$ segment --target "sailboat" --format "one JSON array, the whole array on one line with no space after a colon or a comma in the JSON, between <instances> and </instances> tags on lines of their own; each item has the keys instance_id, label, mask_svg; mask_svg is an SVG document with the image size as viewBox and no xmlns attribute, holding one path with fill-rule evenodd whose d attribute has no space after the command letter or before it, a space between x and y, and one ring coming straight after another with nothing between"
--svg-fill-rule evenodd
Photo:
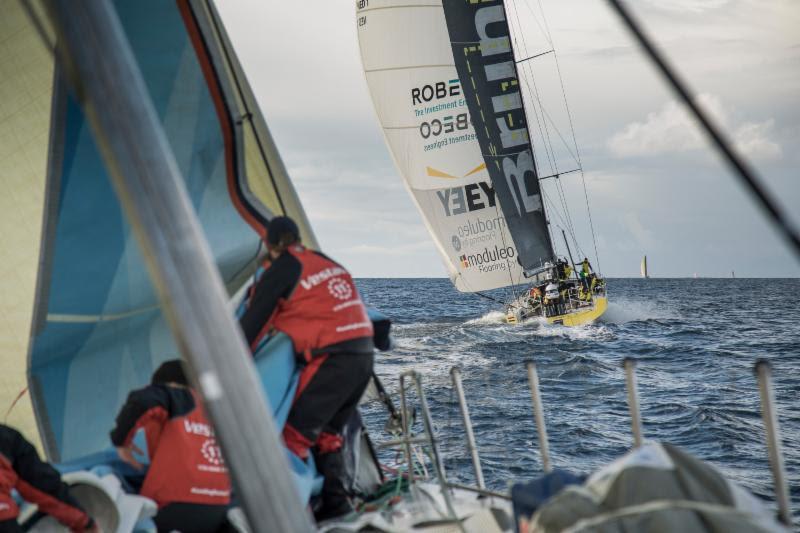
<instances>
[{"instance_id":1,"label":"sailboat","mask_svg":"<svg viewBox=\"0 0 800 533\"><path fill-rule=\"evenodd\" d=\"M648 270L647 255L643 256L640 268L641 273L641 277L646 279L650 277L648 273Z\"/></svg>"},{"instance_id":2,"label":"sailboat","mask_svg":"<svg viewBox=\"0 0 800 533\"><path fill-rule=\"evenodd\" d=\"M504 301L506 322L519 323L534 317L569 326L589 323L600 317L607 308L605 280L591 269L588 259L578 265L574 262L566 234L572 227L561 228L567 255L557 256L553 235L555 224L548 213L540 179L560 179L560 175L544 176L535 159L503 1L474 3L429 0L412 4L398 0L388 0L359 7L358 34L364 75L390 152L448 272L450 280L459 291L476 293L506 287L510 295Z\"/></svg>"}]
</instances>

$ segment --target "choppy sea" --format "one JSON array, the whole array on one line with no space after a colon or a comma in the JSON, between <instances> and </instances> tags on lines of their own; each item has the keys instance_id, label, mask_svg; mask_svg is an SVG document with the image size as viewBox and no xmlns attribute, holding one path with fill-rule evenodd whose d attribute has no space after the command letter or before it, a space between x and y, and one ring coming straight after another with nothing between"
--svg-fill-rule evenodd
<instances>
[{"instance_id":1,"label":"choppy sea","mask_svg":"<svg viewBox=\"0 0 800 533\"><path fill-rule=\"evenodd\" d=\"M377 357L376 371L398 404L399 372L412 368L422 373L448 476L468 483L474 480L449 371L454 364L460 366L487 486L504 490L510 482L533 479L542 473L525 365L530 359L537 363L550 442L551 458L555 466L586 474L627 452L632 442L622 362L625 357L635 357L645 438L673 443L720 468L727 476L763 498L774 501L764 430L760 416L759 394L752 366L758 357L771 360L786 467L797 521L800 513L800 279L611 279L608 283L610 307L600 323L576 328L546 325L537 321L521 325L503 325L500 305L474 295L458 293L446 279L357 279L357 284L366 302L392 317L396 348ZM376 441L387 437L381 430L385 417L374 405L365 409L365 417ZM505 289L488 293L501 300L509 296Z\"/></svg>"}]
</instances>

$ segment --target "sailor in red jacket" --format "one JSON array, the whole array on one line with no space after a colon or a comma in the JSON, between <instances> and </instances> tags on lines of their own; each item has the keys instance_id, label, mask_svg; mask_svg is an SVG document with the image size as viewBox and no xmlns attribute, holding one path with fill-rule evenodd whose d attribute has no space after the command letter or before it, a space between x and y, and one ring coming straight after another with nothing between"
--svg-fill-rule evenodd
<instances>
[{"instance_id":1,"label":"sailor in red jacket","mask_svg":"<svg viewBox=\"0 0 800 533\"><path fill-rule=\"evenodd\" d=\"M73 532L98 531L94 522L69 493L67 485L61 481L60 474L46 462L41 461L35 448L17 431L8 426L0 424L0 533L13 533L22 531L16 520L19 513L18 507L11 495L12 489L16 489L20 496L29 502L37 504L39 511L51 515Z\"/></svg>"},{"instance_id":2,"label":"sailor in red jacket","mask_svg":"<svg viewBox=\"0 0 800 533\"><path fill-rule=\"evenodd\" d=\"M292 339L295 351L304 364L295 398L283 431L283 437L287 447L301 459L307 459L310 449L314 454L315 464L325 479L322 492L322 507L317 514L318 519L344 514L352 509L346 478L342 447L342 429L355 410L372 374L373 362L373 327L350 275L344 268L321 253L310 250L301 245L297 225L288 217L275 217L270 221L267 231L267 242L271 263L251 291L245 312L239 320L250 348L255 352L262 340L275 331L283 332Z\"/></svg>"},{"instance_id":3,"label":"sailor in red jacket","mask_svg":"<svg viewBox=\"0 0 800 533\"><path fill-rule=\"evenodd\" d=\"M207 419L198 396L189 386L180 360L172 360L162 364L153 375L151 385L130 393L116 420L116 426L111 433L111 439L121 459L138 469L143 467L134 457L134 452L141 453L132 442L138 429L144 429L150 463L140 493L156 502L159 510L154 520L159 531L177 530L195 533L214 532L225 526L230 495L230 479L212 428Z\"/></svg>"}]
</instances>

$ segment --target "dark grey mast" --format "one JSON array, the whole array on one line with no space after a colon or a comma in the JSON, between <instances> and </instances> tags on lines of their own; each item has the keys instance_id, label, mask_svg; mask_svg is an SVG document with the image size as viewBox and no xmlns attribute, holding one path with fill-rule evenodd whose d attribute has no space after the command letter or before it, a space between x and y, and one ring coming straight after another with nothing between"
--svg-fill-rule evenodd
<instances>
[{"instance_id":1,"label":"dark grey mast","mask_svg":"<svg viewBox=\"0 0 800 533\"><path fill-rule=\"evenodd\" d=\"M227 306L226 293L180 176L179 171L113 7L107 0L92 0L76 3L65 0L46 0L46 8L58 35L58 58L63 64L75 93L84 108L122 204L144 254L166 316L181 352L190 366L192 379L205 399L206 409L216 430L239 497L253 531L311 531L311 521L297 495L261 385L256 376L249 351Z\"/></svg>"}]
</instances>

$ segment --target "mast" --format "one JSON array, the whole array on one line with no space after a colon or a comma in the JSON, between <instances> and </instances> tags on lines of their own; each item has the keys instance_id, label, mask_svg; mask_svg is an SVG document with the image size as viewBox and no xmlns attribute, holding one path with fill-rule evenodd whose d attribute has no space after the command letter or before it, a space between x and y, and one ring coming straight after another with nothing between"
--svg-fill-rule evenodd
<instances>
[{"instance_id":1,"label":"mast","mask_svg":"<svg viewBox=\"0 0 800 533\"><path fill-rule=\"evenodd\" d=\"M191 379L203 396L208 413L217 432L236 490L242 501L250 526L255 531L311 531L310 519L298 499L261 386L255 374L250 354L227 306L226 293L186 191L175 160L157 119L148 93L113 7L107 0L94 0L75 4L67 0L48 0L45 6L58 34L58 52L75 92L84 107L112 180L144 254L170 326L190 370Z\"/></svg>"}]
</instances>

